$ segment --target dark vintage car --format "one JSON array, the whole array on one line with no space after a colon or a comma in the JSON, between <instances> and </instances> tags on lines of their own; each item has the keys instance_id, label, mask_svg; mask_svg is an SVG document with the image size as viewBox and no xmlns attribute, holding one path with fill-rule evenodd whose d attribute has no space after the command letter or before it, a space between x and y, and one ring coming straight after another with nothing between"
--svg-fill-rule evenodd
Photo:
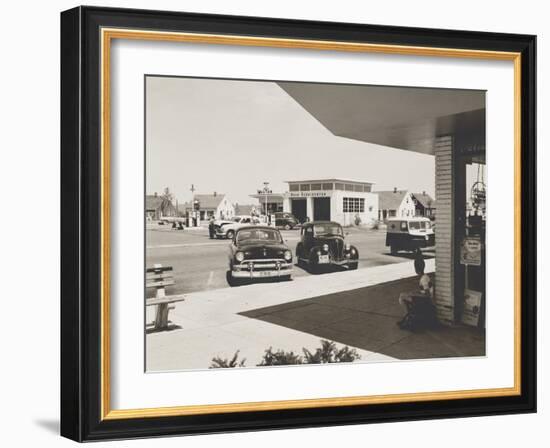
<instances>
[{"instance_id":1,"label":"dark vintage car","mask_svg":"<svg viewBox=\"0 0 550 448\"><path fill-rule=\"evenodd\" d=\"M345 242L344 232L341 225L337 222L325 221L312 221L314 222L303 223L301 231L301 239L296 248L296 253L298 265L303 266L307 266L313 270L318 270L323 267L330 266L341 266L346 267L350 270L357 269L359 254L357 248Z\"/></svg>"},{"instance_id":2,"label":"dark vintage car","mask_svg":"<svg viewBox=\"0 0 550 448\"><path fill-rule=\"evenodd\" d=\"M236 286L245 281L257 279L268 279L291 280L293 261L292 253L284 242L279 231L275 227L263 226L248 226L237 229L229 249L229 270L227 274L227 281L232 286Z\"/></svg>"},{"instance_id":3,"label":"dark vintage car","mask_svg":"<svg viewBox=\"0 0 550 448\"><path fill-rule=\"evenodd\" d=\"M292 213L282 212L277 212L274 214L275 220L275 226L289 230L293 229L299 225L299 221L297 219Z\"/></svg>"},{"instance_id":4,"label":"dark vintage car","mask_svg":"<svg viewBox=\"0 0 550 448\"><path fill-rule=\"evenodd\" d=\"M414 217L412 218L395 218L389 219L387 223L386 246L389 246L392 254L396 254L398 251L402 250L414 252L418 249L435 246L435 234L430 219L422 217Z\"/></svg>"}]
</instances>

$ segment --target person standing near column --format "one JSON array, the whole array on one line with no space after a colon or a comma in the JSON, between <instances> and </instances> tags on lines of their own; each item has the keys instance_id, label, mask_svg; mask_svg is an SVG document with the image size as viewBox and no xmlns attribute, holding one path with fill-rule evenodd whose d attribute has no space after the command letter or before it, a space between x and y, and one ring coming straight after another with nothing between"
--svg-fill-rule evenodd
<instances>
[{"instance_id":1,"label":"person standing near column","mask_svg":"<svg viewBox=\"0 0 550 448\"><path fill-rule=\"evenodd\" d=\"M214 216L213 214L210 218L208 229L209 229L209 235L210 239L214 239L215 237L215 232L214 223L215 221Z\"/></svg>"}]
</instances>

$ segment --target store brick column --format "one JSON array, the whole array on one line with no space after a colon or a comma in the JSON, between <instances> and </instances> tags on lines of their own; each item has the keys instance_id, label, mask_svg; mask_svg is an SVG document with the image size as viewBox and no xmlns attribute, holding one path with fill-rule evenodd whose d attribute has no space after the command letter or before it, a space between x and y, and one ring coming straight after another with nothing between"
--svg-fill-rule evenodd
<instances>
[{"instance_id":1,"label":"store brick column","mask_svg":"<svg viewBox=\"0 0 550 448\"><path fill-rule=\"evenodd\" d=\"M455 257L454 236L454 227L455 223L454 208L453 167L453 136L443 136L436 138L434 147L436 176L435 188L436 200L436 225L435 232L436 238L435 263L436 267L435 286L435 302L439 320L445 324L451 324L454 320L455 305L454 296L454 261Z\"/></svg>"}]
</instances>

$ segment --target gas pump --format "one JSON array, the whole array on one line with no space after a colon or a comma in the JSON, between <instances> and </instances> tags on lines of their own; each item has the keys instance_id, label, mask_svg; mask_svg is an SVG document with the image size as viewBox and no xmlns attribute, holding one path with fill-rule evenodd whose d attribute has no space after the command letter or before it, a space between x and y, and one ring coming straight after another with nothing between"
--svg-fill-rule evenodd
<instances>
[{"instance_id":1,"label":"gas pump","mask_svg":"<svg viewBox=\"0 0 550 448\"><path fill-rule=\"evenodd\" d=\"M200 201L196 199L193 202L193 221L194 227L196 227L200 226Z\"/></svg>"}]
</instances>

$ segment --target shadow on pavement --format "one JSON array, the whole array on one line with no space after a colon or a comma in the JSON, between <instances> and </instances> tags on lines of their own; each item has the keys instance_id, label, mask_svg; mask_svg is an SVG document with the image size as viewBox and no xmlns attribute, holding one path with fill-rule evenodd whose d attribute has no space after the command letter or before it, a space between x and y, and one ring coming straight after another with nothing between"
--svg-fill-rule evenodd
<instances>
[{"instance_id":1,"label":"shadow on pavement","mask_svg":"<svg viewBox=\"0 0 550 448\"><path fill-rule=\"evenodd\" d=\"M413 260L415 259L415 253L413 252L402 252L392 253L389 251L384 255L388 255L388 256L401 258ZM422 252L424 260L436 258L435 257L435 252L433 251L426 251L426 250Z\"/></svg>"},{"instance_id":2,"label":"shadow on pavement","mask_svg":"<svg viewBox=\"0 0 550 448\"><path fill-rule=\"evenodd\" d=\"M172 331L177 330L183 328L179 325L173 324L168 325L168 327L160 329L155 329L155 328L151 326L154 324L148 324L146 330L146 334L151 334L155 333Z\"/></svg>"},{"instance_id":3,"label":"shadow on pavement","mask_svg":"<svg viewBox=\"0 0 550 448\"><path fill-rule=\"evenodd\" d=\"M418 281L417 276L367 287L248 311L239 314L249 317L314 335L326 339L365 350L383 354L398 359L419 359L474 356L485 356L485 331L464 326L444 327L416 334L399 328L396 323L403 317L404 311L398 303L399 293L415 290Z\"/></svg>"},{"instance_id":4,"label":"shadow on pavement","mask_svg":"<svg viewBox=\"0 0 550 448\"><path fill-rule=\"evenodd\" d=\"M319 275L336 272L344 272L350 269L348 267L335 265L319 266L314 267L308 264L302 264L294 263L294 269L298 269L303 271L311 275Z\"/></svg>"}]
</instances>

